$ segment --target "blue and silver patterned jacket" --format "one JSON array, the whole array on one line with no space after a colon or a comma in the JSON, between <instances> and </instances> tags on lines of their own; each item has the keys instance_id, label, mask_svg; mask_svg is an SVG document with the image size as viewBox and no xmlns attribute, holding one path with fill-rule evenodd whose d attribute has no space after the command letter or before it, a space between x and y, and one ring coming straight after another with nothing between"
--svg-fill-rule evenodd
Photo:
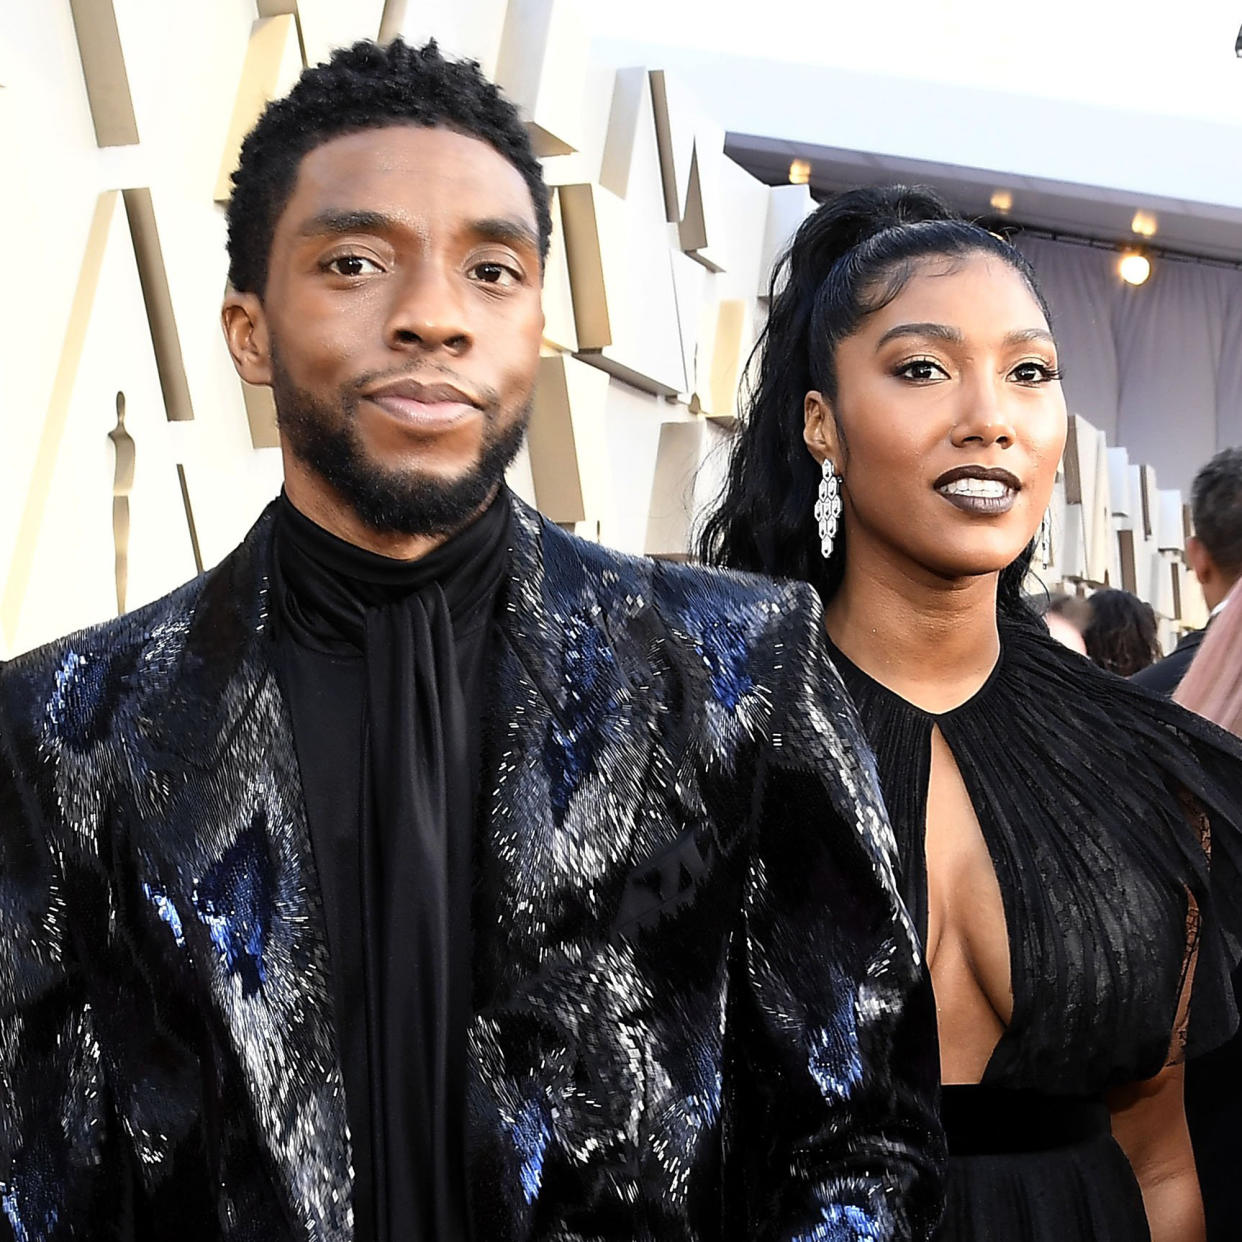
<instances>
[{"instance_id":1,"label":"blue and silver patterned jacket","mask_svg":"<svg viewBox=\"0 0 1242 1242\"><path fill-rule=\"evenodd\" d=\"M518 503L491 667L478 831L473 1022L469 1031L469 1153L474 1233L479 1242L925 1239L939 1211L939 1138L934 1116L934 1024L916 943L891 877L892 839L851 707L823 650L820 615L808 588L623 557L566 535ZM220 567L144 609L16 659L0 672L0 1236L38 1240L138 1238L243 1242L344 1242L352 1237L350 1156L324 922L286 702L274 677L267 600L272 524L268 513Z\"/></svg>"}]
</instances>

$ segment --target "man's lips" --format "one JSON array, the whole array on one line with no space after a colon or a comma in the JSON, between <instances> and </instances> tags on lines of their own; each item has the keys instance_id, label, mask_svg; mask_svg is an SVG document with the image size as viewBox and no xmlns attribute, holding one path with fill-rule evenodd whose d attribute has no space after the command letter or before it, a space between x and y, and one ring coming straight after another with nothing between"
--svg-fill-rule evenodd
<instances>
[{"instance_id":1,"label":"man's lips","mask_svg":"<svg viewBox=\"0 0 1242 1242\"><path fill-rule=\"evenodd\" d=\"M460 388L446 383L424 383L407 378L377 387L364 394L366 399L377 405L391 417L413 431L433 432L446 430L475 416L481 408L481 402Z\"/></svg>"}]
</instances>

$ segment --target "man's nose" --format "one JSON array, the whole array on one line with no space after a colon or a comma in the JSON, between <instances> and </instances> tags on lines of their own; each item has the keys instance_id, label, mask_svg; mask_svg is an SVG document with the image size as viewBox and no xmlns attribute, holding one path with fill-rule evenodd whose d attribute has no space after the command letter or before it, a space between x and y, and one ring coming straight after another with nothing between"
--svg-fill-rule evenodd
<instances>
[{"instance_id":1,"label":"man's nose","mask_svg":"<svg viewBox=\"0 0 1242 1242\"><path fill-rule=\"evenodd\" d=\"M385 328L386 343L393 349L404 350L419 348L428 351L445 351L458 356L469 348L471 342L463 280L453 272L429 260L419 264L405 275L396 286L392 304Z\"/></svg>"}]
</instances>

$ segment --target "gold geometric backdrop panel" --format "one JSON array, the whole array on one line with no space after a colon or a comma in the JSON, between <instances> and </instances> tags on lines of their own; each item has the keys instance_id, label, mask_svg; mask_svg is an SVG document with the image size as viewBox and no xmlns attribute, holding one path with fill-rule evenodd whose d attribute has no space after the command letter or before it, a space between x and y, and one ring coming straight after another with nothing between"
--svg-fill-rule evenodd
<instances>
[{"instance_id":1,"label":"gold geometric backdrop panel","mask_svg":"<svg viewBox=\"0 0 1242 1242\"><path fill-rule=\"evenodd\" d=\"M23 62L8 64L0 98L2 132L18 136L19 196L23 252L40 255L40 292L54 313L17 318L7 344L23 379L2 391L20 394L22 424L10 427L0 469L0 658L157 596L225 555L280 486L279 438L270 393L239 384L220 336L217 313L226 278L223 207L242 138L267 102L287 91L303 66L358 38L438 39L447 53L475 57L523 111L553 193L553 247L546 267L543 357L528 447L511 472L511 485L563 526L628 551L685 558L699 513L717 488L774 260L813 204L806 186L766 187L725 155L723 128L685 85L658 65L614 68L592 58L589 5L567 0L182 0L74 0L12 7ZM1083 420L1075 417L1051 518L1043 580L1078 591L1121 584L1154 602L1166 630L1199 622L1203 604L1180 558L1187 521L1182 497ZM39 152L55 151L56 163L38 167Z\"/></svg>"}]
</instances>

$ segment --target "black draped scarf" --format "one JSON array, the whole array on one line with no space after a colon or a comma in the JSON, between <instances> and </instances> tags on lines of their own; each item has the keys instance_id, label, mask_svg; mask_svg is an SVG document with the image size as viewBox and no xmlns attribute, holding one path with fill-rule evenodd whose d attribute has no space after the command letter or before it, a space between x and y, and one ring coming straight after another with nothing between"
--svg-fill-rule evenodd
<instances>
[{"instance_id":1,"label":"black draped scarf","mask_svg":"<svg viewBox=\"0 0 1242 1242\"><path fill-rule=\"evenodd\" d=\"M510 507L505 489L478 519L421 560L408 562L376 555L339 539L306 518L282 494L278 506L273 598L282 685L289 700L310 828L324 902L338 1016L337 1025L355 1171L355 1230L360 1242L455 1242L469 1235L465 1178L465 1041L470 1005L470 904L473 830L487 645L507 555Z\"/></svg>"}]
</instances>

